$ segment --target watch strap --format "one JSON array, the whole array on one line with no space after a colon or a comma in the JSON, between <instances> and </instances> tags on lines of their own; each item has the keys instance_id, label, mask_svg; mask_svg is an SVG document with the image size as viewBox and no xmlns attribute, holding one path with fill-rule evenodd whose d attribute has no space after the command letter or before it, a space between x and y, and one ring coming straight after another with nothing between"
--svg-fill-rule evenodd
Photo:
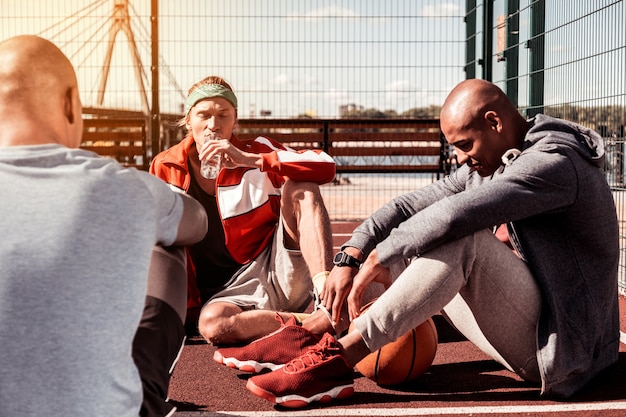
<instances>
[{"instance_id":1,"label":"watch strap","mask_svg":"<svg viewBox=\"0 0 626 417\"><path fill-rule=\"evenodd\" d=\"M348 266L360 269L362 262L356 258L346 253L347 252L339 251L335 256L333 263L337 266Z\"/></svg>"}]
</instances>

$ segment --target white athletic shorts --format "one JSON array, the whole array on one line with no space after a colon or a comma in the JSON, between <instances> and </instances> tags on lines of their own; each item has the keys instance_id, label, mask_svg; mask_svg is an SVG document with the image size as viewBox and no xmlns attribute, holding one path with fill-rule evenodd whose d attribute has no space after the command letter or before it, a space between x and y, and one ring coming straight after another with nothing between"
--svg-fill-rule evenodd
<instances>
[{"instance_id":1,"label":"white athletic shorts","mask_svg":"<svg viewBox=\"0 0 626 417\"><path fill-rule=\"evenodd\" d=\"M225 289L215 294L207 303L228 302L236 305L245 310L257 309L296 312L302 312L308 307L312 299L312 282L309 270L300 250L292 250L285 248L283 223L281 218L271 244L249 264L236 273L226 285Z\"/></svg>"}]
</instances>

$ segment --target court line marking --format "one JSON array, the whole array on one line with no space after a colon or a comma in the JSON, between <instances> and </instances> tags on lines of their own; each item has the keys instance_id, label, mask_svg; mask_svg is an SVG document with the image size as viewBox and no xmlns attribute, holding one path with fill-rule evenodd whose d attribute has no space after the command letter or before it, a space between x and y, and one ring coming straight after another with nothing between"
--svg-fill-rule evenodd
<instances>
[{"instance_id":1,"label":"court line marking","mask_svg":"<svg viewBox=\"0 0 626 417\"><path fill-rule=\"evenodd\" d=\"M215 416L266 417L286 416L293 417L304 417L313 416L317 417L354 416L382 416L386 417L397 416L456 415L487 414L516 414L539 413L573 412L626 410L626 402L583 403L540 405L496 406L443 407L419 408L406 409L402 408L376 408L334 409L296 410L290 410L282 412L268 412L256 411L248 412L226 411L219 411L201 415L206 417Z\"/></svg>"},{"instance_id":2,"label":"court line marking","mask_svg":"<svg viewBox=\"0 0 626 417\"><path fill-rule=\"evenodd\" d=\"M622 344L626 344L626 333L621 331L620 332L620 341Z\"/></svg>"}]
</instances>

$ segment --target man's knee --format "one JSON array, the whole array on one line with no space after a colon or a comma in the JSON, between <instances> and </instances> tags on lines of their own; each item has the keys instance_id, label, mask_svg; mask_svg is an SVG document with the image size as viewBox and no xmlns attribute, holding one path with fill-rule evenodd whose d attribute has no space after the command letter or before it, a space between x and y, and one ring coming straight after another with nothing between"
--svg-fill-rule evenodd
<instances>
[{"instance_id":1,"label":"man's knee","mask_svg":"<svg viewBox=\"0 0 626 417\"><path fill-rule=\"evenodd\" d=\"M299 244L300 229L305 222L310 226L308 230L318 230L325 235L330 235L330 219L322 197L319 185L313 182L298 182L287 180L283 188L283 195L281 199L281 210L286 234L294 243L288 242L288 247L298 248Z\"/></svg>"},{"instance_id":2,"label":"man's knee","mask_svg":"<svg viewBox=\"0 0 626 417\"><path fill-rule=\"evenodd\" d=\"M281 209L287 228L294 233L300 222L309 221L317 223L328 229L330 228L330 219L318 184L313 182L298 182L287 180L283 189L283 195L281 199Z\"/></svg>"},{"instance_id":3,"label":"man's knee","mask_svg":"<svg viewBox=\"0 0 626 417\"><path fill-rule=\"evenodd\" d=\"M240 312L239 308L233 305L233 307L227 306L222 306L218 304L205 306L201 311L198 321L198 330L201 336L208 342L216 345L230 342L232 331L234 327L235 315Z\"/></svg>"},{"instance_id":4,"label":"man's knee","mask_svg":"<svg viewBox=\"0 0 626 417\"><path fill-rule=\"evenodd\" d=\"M317 207L324 206L319 185L313 182L299 182L287 180L283 187L283 194L282 198L283 206L291 206L297 209L304 210Z\"/></svg>"},{"instance_id":5,"label":"man's knee","mask_svg":"<svg viewBox=\"0 0 626 417\"><path fill-rule=\"evenodd\" d=\"M214 315L210 309L205 308L201 310L198 319L198 330L201 336L206 340L211 343L215 343L215 339L216 335L220 333L219 328L223 326L221 323L223 319L215 315Z\"/></svg>"}]
</instances>

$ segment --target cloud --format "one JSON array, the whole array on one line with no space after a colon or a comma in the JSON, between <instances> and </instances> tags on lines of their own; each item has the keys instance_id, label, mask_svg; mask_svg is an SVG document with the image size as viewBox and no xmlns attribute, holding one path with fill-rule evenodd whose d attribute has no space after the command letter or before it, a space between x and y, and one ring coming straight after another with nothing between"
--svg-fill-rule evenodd
<instances>
[{"instance_id":1,"label":"cloud","mask_svg":"<svg viewBox=\"0 0 626 417\"><path fill-rule=\"evenodd\" d=\"M342 90L330 89L323 93L324 98L332 102L341 104L346 103L350 98L350 93L346 90Z\"/></svg>"},{"instance_id":2,"label":"cloud","mask_svg":"<svg viewBox=\"0 0 626 417\"><path fill-rule=\"evenodd\" d=\"M457 4L449 3L437 3L439 4L429 5L423 7L420 15L424 17L438 18L441 17L455 17L462 16L463 12Z\"/></svg>"},{"instance_id":3,"label":"cloud","mask_svg":"<svg viewBox=\"0 0 626 417\"><path fill-rule=\"evenodd\" d=\"M294 83L293 79L285 73L282 73L277 75L272 79L268 82L272 85L279 86L290 85Z\"/></svg>"},{"instance_id":4,"label":"cloud","mask_svg":"<svg viewBox=\"0 0 626 417\"><path fill-rule=\"evenodd\" d=\"M397 80L387 84L385 87L385 98L387 103L403 103L407 101L418 92L422 90L407 80Z\"/></svg>"},{"instance_id":5,"label":"cloud","mask_svg":"<svg viewBox=\"0 0 626 417\"><path fill-rule=\"evenodd\" d=\"M279 87L283 86L288 87L293 87L298 90L305 90L320 84L319 80L311 75L305 74L300 77L294 77L291 75L285 73L281 73L276 75L272 78L267 81L270 86Z\"/></svg>"},{"instance_id":6,"label":"cloud","mask_svg":"<svg viewBox=\"0 0 626 417\"><path fill-rule=\"evenodd\" d=\"M351 9L332 5L317 9L312 10L304 14L293 13L287 16L287 19L292 20L298 20L315 21L319 19L331 17L338 17L348 19L355 19L361 16L358 13Z\"/></svg>"},{"instance_id":7,"label":"cloud","mask_svg":"<svg viewBox=\"0 0 626 417\"><path fill-rule=\"evenodd\" d=\"M328 89L315 91L307 91L302 94L303 97L327 100L331 102L343 104L350 99L350 93L346 90L339 90L332 88Z\"/></svg>"},{"instance_id":8,"label":"cloud","mask_svg":"<svg viewBox=\"0 0 626 417\"><path fill-rule=\"evenodd\" d=\"M418 88L408 80L398 80L390 82L386 86L386 90L389 92L405 92L418 91Z\"/></svg>"},{"instance_id":9,"label":"cloud","mask_svg":"<svg viewBox=\"0 0 626 417\"><path fill-rule=\"evenodd\" d=\"M304 75L303 78L304 85L309 86L313 86L318 85L320 84L319 80L315 77L308 75Z\"/></svg>"},{"instance_id":10,"label":"cloud","mask_svg":"<svg viewBox=\"0 0 626 417\"><path fill-rule=\"evenodd\" d=\"M426 107L433 104L441 104L449 89L445 87L444 91L431 91L427 85L422 85L416 84L408 80L395 80L385 85L384 106L378 105L382 108L387 108L394 109L400 113L413 108Z\"/></svg>"}]
</instances>

